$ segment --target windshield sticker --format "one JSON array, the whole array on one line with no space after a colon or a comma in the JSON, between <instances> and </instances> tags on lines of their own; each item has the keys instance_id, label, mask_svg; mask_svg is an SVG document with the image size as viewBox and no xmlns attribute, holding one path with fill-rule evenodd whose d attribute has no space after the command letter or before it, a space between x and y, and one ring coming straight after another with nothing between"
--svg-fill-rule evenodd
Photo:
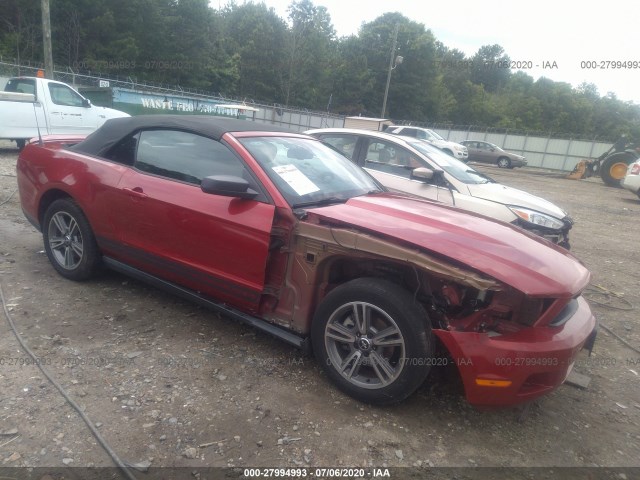
<instances>
[{"instance_id":1,"label":"windshield sticker","mask_svg":"<svg viewBox=\"0 0 640 480\"><path fill-rule=\"evenodd\" d=\"M321 190L299 170L295 165L290 164L288 165L284 165L273 167L273 171L279 175L298 195L302 196L311 193Z\"/></svg>"}]
</instances>

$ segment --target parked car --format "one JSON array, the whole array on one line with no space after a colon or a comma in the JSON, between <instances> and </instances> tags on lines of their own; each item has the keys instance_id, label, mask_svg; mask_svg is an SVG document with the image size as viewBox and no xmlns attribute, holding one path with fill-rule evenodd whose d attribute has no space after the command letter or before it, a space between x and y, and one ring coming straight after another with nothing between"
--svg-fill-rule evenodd
<instances>
[{"instance_id":1,"label":"parked car","mask_svg":"<svg viewBox=\"0 0 640 480\"><path fill-rule=\"evenodd\" d=\"M128 116L127 113L104 107L95 106L67 84L39 77L15 77L9 79L5 85L4 92L0 92L0 138L15 140L19 149L23 147L26 141L41 134L89 134L103 124L107 119Z\"/></svg>"},{"instance_id":2,"label":"parked car","mask_svg":"<svg viewBox=\"0 0 640 480\"><path fill-rule=\"evenodd\" d=\"M468 150L466 146L455 142L448 141L432 130L424 128L408 126L391 126L384 130L386 133L420 139L440 149L449 155L459 160L467 161L468 157Z\"/></svg>"},{"instance_id":3,"label":"parked car","mask_svg":"<svg viewBox=\"0 0 640 480\"><path fill-rule=\"evenodd\" d=\"M368 171L381 183L392 190L406 192L517 225L552 242L569 249L569 232L574 222L564 210L548 201L520 190L497 183L492 179L422 141L374 132L352 129L331 128L312 130L305 132L322 140Z\"/></svg>"},{"instance_id":4,"label":"parked car","mask_svg":"<svg viewBox=\"0 0 640 480\"><path fill-rule=\"evenodd\" d=\"M524 156L519 155L512 152L508 152L494 144L488 142L471 140L466 140L461 142L468 150L468 161L483 163L494 164L501 168L510 168L526 166L527 162Z\"/></svg>"},{"instance_id":5,"label":"parked car","mask_svg":"<svg viewBox=\"0 0 640 480\"><path fill-rule=\"evenodd\" d=\"M640 199L640 159L629 165L627 173L622 182L622 186L626 189L636 194Z\"/></svg>"},{"instance_id":6,"label":"parked car","mask_svg":"<svg viewBox=\"0 0 640 480\"><path fill-rule=\"evenodd\" d=\"M209 117L160 115L113 119L88 137L54 136L27 145L18 158L17 169L21 205L28 220L42 232L46 253L55 270L69 280L84 280L96 275L101 264L219 311L302 348L310 345L328 377L347 393L362 401L378 404L396 403L416 391L436 362L436 339L447 354L437 363L454 362L462 378L468 400L476 405L510 405L531 400L555 389L564 381L580 349L594 344L596 321L581 293L590 281L590 273L573 255L513 226L413 197L387 192L365 171L313 137L283 131L266 124Z\"/></svg>"}]
</instances>

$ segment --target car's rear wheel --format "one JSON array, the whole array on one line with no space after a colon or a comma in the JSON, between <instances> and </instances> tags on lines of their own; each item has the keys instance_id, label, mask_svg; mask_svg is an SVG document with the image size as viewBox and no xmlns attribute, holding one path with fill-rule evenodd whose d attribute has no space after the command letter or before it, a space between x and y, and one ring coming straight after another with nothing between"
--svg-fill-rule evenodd
<instances>
[{"instance_id":1,"label":"car's rear wheel","mask_svg":"<svg viewBox=\"0 0 640 480\"><path fill-rule=\"evenodd\" d=\"M315 354L327 375L346 393L361 401L381 405L399 402L414 392L423 382L429 372L434 349L434 343L428 317L424 308L416 302L411 294L397 285L383 280L365 278L354 280L336 288L325 297L315 313L312 328L312 341Z\"/></svg>"},{"instance_id":2,"label":"car's rear wheel","mask_svg":"<svg viewBox=\"0 0 640 480\"><path fill-rule=\"evenodd\" d=\"M511 168L511 162L509 158L505 157L500 157L497 161L497 166L500 168Z\"/></svg>"},{"instance_id":3,"label":"car's rear wheel","mask_svg":"<svg viewBox=\"0 0 640 480\"><path fill-rule=\"evenodd\" d=\"M54 201L47 209L45 214L42 228L45 250L51 263L58 273L71 280L84 280L94 276L100 264L101 258L94 235L88 221L80 208L73 200L65 198Z\"/></svg>"}]
</instances>

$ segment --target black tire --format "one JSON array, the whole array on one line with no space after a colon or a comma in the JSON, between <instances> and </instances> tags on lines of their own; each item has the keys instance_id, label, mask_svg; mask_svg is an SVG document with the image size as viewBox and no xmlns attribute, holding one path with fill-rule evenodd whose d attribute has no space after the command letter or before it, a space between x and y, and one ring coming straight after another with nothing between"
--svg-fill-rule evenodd
<instances>
[{"instance_id":1,"label":"black tire","mask_svg":"<svg viewBox=\"0 0 640 480\"><path fill-rule=\"evenodd\" d=\"M68 279L78 281L89 279L96 274L101 262L101 256L93 233L88 221L79 206L72 200L68 198L55 200L47 209L43 221L42 228L45 250L50 262L59 274Z\"/></svg>"},{"instance_id":2,"label":"black tire","mask_svg":"<svg viewBox=\"0 0 640 480\"><path fill-rule=\"evenodd\" d=\"M413 393L425 380L433 363L434 342L429 320L425 310L408 291L388 281L370 278L355 279L337 287L326 296L315 312L311 334L314 353L327 375L342 391L363 402L379 405L386 405L400 402ZM370 319L359 325L357 319L364 311L369 313L362 316Z\"/></svg>"},{"instance_id":3,"label":"black tire","mask_svg":"<svg viewBox=\"0 0 640 480\"><path fill-rule=\"evenodd\" d=\"M26 143L26 139L17 139L16 142L17 147L20 151L25 147Z\"/></svg>"},{"instance_id":4,"label":"black tire","mask_svg":"<svg viewBox=\"0 0 640 480\"><path fill-rule=\"evenodd\" d=\"M634 154L627 152L621 152L608 156L602 163L600 170L600 174L601 178L606 185L613 187L621 187L621 183L626 173L626 167L638 158Z\"/></svg>"},{"instance_id":5,"label":"black tire","mask_svg":"<svg viewBox=\"0 0 640 480\"><path fill-rule=\"evenodd\" d=\"M500 168L512 168L510 159L507 157L501 157L497 159L497 166Z\"/></svg>"}]
</instances>

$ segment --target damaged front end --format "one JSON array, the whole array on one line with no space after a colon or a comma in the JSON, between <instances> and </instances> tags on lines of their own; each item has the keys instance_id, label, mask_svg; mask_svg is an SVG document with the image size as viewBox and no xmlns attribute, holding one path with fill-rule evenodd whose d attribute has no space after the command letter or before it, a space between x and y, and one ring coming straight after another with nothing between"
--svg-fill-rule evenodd
<instances>
[{"instance_id":1,"label":"damaged front end","mask_svg":"<svg viewBox=\"0 0 640 480\"><path fill-rule=\"evenodd\" d=\"M467 399L472 404L480 406L507 406L531 400L554 389L564 381L578 352L593 335L597 323L580 293L585 284L570 296L530 295L454 260L406 243L395 241L347 227L339 227L314 219L297 224L294 251L289 264L290 278L299 289L290 299L296 298L289 327L303 333L309 330L308 320L314 307L333 288L354 278L379 277L401 285L427 310L431 329L457 367L463 382Z\"/></svg>"}]
</instances>

